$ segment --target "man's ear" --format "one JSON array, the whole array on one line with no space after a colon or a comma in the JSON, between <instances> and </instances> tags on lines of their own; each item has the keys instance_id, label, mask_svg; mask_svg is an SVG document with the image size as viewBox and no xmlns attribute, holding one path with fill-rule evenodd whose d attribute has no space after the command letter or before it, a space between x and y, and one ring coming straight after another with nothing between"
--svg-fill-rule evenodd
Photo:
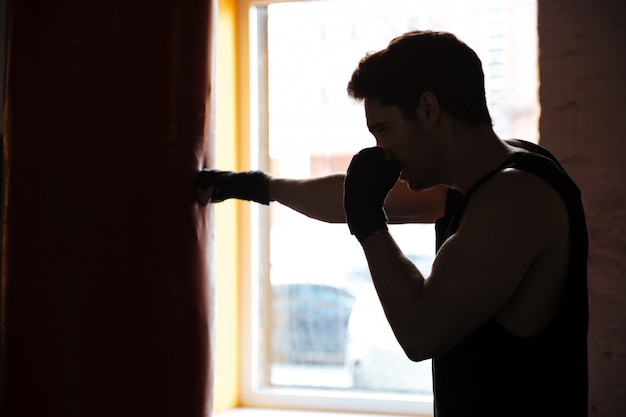
<instances>
[{"instance_id":1,"label":"man's ear","mask_svg":"<svg viewBox=\"0 0 626 417\"><path fill-rule=\"evenodd\" d=\"M432 92L426 91L421 95L420 100L420 107L423 116L428 123L428 124L433 125L437 124L440 114L440 108L439 103L437 98Z\"/></svg>"}]
</instances>

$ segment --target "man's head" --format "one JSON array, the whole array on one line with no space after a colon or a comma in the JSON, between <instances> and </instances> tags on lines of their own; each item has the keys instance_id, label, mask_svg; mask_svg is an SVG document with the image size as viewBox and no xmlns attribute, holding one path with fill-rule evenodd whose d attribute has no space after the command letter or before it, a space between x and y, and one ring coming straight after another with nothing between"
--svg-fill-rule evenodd
<instances>
[{"instance_id":1,"label":"man's head","mask_svg":"<svg viewBox=\"0 0 626 417\"><path fill-rule=\"evenodd\" d=\"M348 85L348 92L351 97L361 100L367 99L378 100L382 105L399 107L408 119L414 119L416 109L424 92L430 92L436 96L442 109L455 118L468 123L492 123L487 107L484 88L484 77L481 62L473 50L449 32L412 31L392 40L386 49L364 56L356 68Z\"/></svg>"}]
</instances>

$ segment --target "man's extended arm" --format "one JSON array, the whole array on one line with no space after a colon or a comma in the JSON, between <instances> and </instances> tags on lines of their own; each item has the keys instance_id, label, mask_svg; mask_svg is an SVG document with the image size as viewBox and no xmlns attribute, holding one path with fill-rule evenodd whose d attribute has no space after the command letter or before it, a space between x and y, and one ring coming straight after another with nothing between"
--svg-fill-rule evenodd
<instances>
[{"instance_id":1,"label":"man's extended arm","mask_svg":"<svg viewBox=\"0 0 626 417\"><path fill-rule=\"evenodd\" d=\"M200 204L205 205L211 202L218 202L228 198L239 198L267 204L270 201L276 201L309 217L326 222L337 223L345 222L345 214L343 206L343 191L345 176L344 172L303 179L290 179L267 176L258 171L231 173L237 175L215 175L216 171L232 174L226 171L204 170L198 174L197 182L198 188L197 197ZM385 208L390 223L432 223L443 214L447 191L447 187L437 187L427 191L415 192L409 189L405 183L398 182L389 193L385 202ZM215 197L216 186L220 193ZM268 190L258 190L266 186Z\"/></svg>"}]
</instances>

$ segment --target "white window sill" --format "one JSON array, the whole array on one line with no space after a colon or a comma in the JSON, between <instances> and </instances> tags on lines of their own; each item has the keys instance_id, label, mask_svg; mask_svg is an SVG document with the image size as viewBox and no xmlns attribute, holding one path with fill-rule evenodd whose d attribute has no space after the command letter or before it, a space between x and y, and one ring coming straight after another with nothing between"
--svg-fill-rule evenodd
<instances>
[{"instance_id":1,"label":"white window sill","mask_svg":"<svg viewBox=\"0 0 626 417\"><path fill-rule=\"evenodd\" d=\"M239 408L216 413L214 415L214 417L390 417L390 415L374 414L364 414L340 412L311 411L293 410L263 409L257 408ZM400 415L393 415L399 417L404 417Z\"/></svg>"}]
</instances>

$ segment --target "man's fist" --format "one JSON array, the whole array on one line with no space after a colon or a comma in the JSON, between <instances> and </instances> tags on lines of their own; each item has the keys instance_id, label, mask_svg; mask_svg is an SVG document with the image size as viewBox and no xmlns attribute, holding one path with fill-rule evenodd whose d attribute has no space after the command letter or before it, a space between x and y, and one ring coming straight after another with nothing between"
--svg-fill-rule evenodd
<instances>
[{"instance_id":1,"label":"man's fist","mask_svg":"<svg viewBox=\"0 0 626 417\"><path fill-rule=\"evenodd\" d=\"M387 218L383 206L386 196L398 179L401 168L399 162L394 159L385 159L385 149L378 147L364 149L354 156L349 166L344 183L344 207L346 214L346 218L350 231L360 242L377 230L386 228Z\"/></svg>"},{"instance_id":2,"label":"man's fist","mask_svg":"<svg viewBox=\"0 0 626 417\"><path fill-rule=\"evenodd\" d=\"M254 201L263 204L268 205L270 201L269 192L269 176L260 171L237 172L214 170L202 170L196 176L195 181L197 189L197 199L200 205L205 205L209 202L220 202L230 198L235 198L245 200Z\"/></svg>"}]
</instances>

